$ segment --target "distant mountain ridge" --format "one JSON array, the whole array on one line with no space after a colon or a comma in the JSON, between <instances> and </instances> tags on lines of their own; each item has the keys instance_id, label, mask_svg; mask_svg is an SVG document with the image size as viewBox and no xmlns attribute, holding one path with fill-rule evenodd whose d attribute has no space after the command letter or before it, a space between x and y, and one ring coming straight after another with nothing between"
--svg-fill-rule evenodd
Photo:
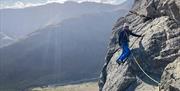
<instances>
[{"instance_id":1,"label":"distant mountain ridge","mask_svg":"<svg viewBox=\"0 0 180 91\"><path fill-rule=\"evenodd\" d=\"M117 5L104 4L92 2L85 2L81 3L71 2L69 1L64 4L56 3L50 3L45 5L29 7L20 9L0 9L0 14L1 12L0 18L1 26L2 26L0 31L5 35L13 37L13 39L18 40L22 38L27 37L34 32L41 29L51 25L54 25L64 21L65 20L71 18L82 17L80 16L91 14L89 15L95 14L109 12L118 11L116 10L121 10L125 9L124 6L121 7ZM6 43L2 42L1 43L2 46L6 45Z\"/></svg>"},{"instance_id":2,"label":"distant mountain ridge","mask_svg":"<svg viewBox=\"0 0 180 91\"><path fill-rule=\"evenodd\" d=\"M95 3L84 3L66 2L65 4L53 3L52 3L45 5L33 7L30 7L22 9L0 9L1 16L0 18L1 26L3 26L1 29L1 31L8 35L13 36L19 38L24 36L34 31L47 26L48 25L49 25L61 22L65 19L75 17L77 17L84 14L91 14L101 12L105 12L110 11L117 8L119 6L105 4Z\"/></svg>"},{"instance_id":3,"label":"distant mountain ridge","mask_svg":"<svg viewBox=\"0 0 180 91\"><path fill-rule=\"evenodd\" d=\"M1 0L4 2L1 2L0 9L15 8L24 8L29 7L38 6L50 3L59 3L74 2L82 3L85 2L89 2L100 3L107 4L118 5L126 1L128 0L61 0L60 1L56 0L50 0L46 2L47 1L42 2L38 2L37 0L37 2L25 1L15 1L15 0L10 2L5 0ZM127 1L131 1L129 0Z\"/></svg>"}]
</instances>

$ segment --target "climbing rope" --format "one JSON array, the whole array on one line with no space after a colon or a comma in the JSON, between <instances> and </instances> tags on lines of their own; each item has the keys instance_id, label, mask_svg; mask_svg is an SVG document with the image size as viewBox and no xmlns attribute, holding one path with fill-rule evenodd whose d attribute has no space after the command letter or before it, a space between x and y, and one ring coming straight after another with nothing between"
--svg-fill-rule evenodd
<instances>
[{"instance_id":1,"label":"climbing rope","mask_svg":"<svg viewBox=\"0 0 180 91\"><path fill-rule=\"evenodd\" d=\"M133 54L133 52L131 52L131 54L135 62L143 73L150 79L157 84L158 84L159 91L161 91L160 84L160 82L159 82L151 77L151 76L146 73L137 60ZM132 43L131 48L134 44L139 38L138 38Z\"/></svg>"},{"instance_id":2,"label":"climbing rope","mask_svg":"<svg viewBox=\"0 0 180 91\"><path fill-rule=\"evenodd\" d=\"M135 62L143 73L150 79L157 84L158 84L159 91L161 91L160 82L159 82L151 77L151 76L147 74L138 62L134 55L132 54L134 53L131 54L133 58L135 61Z\"/></svg>"},{"instance_id":3,"label":"climbing rope","mask_svg":"<svg viewBox=\"0 0 180 91\"><path fill-rule=\"evenodd\" d=\"M137 60L133 54L132 52L132 56L138 66L145 75L154 82L158 84L161 84L156 80L154 79L146 73L140 65Z\"/></svg>"}]
</instances>

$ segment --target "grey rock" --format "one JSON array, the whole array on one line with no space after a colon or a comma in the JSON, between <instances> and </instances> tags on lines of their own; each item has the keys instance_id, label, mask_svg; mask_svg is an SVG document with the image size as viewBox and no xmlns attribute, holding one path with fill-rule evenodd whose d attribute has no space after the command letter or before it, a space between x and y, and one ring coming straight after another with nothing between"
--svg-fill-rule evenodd
<instances>
[{"instance_id":1,"label":"grey rock","mask_svg":"<svg viewBox=\"0 0 180 91\"><path fill-rule=\"evenodd\" d=\"M179 66L178 66L180 59L179 60L180 54L180 22L180 12L179 14L180 6L180 0L135 0L132 10L139 13L140 15L144 15L151 18L151 19L144 21L144 17L129 13L129 14L124 17L119 18L114 26L112 35L110 41L107 54L105 58L106 62L101 73L99 81L99 91L159 91L160 89L166 91L180 91L179 86L180 88L179 75L180 75L179 70ZM131 42L129 44L131 48L132 53L136 58L140 65L148 75L160 83L158 84L147 77L139 68L135 62L132 55L129 58L125 63L118 66L116 62L118 56L121 52L121 50L117 52L117 48L119 47L118 42L118 38L117 34L119 30L122 26L124 22L130 22L130 29L138 34L145 34L145 36L136 40L135 36L130 38Z\"/></svg>"},{"instance_id":2,"label":"grey rock","mask_svg":"<svg viewBox=\"0 0 180 91\"><path fill-rule=\"evenodd\" d=\"M179 75L180 69L180 57L178 57L175 61L169 64L168 65L165 69L164 71L161 80L162 78L161 82L162 84L162 88L166 90L164 91L180 91L180 73Z\"/></svg>"}]
</instances>

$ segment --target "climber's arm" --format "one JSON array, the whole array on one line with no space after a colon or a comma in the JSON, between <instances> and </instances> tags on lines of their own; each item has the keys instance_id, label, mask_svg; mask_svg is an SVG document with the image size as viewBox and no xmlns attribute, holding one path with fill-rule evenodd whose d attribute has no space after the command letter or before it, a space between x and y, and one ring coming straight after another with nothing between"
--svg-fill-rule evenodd
<instances>
[{"instance_id":1,"label":"climber's arm","mask_svg":"<svg viewBox=\"0 0 180 91\"><path fill-rule=\"evenodd\" d=\"M134 33L130 31L130 35L137 37L142 37L142 36Z\"/></svg>"}]
</instances>

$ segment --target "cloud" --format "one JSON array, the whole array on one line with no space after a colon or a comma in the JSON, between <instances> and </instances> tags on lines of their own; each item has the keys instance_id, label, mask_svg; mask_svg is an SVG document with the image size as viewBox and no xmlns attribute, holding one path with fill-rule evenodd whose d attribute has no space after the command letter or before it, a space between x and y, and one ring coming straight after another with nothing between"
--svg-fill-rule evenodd
<instances>
[{"instance_id":1,"label":"cloud","mask_svg":"<svg viewBox=\"0 0 180 91\"><path fill-rule=\"evenodd\" d=\"M21 8L33 6L36 4L29 3L25 3L18 1L12 6L17 8Z\"/></svg>"},{"instance_id":2,"label":"cloud","mask_svg":"<svg viewBox=\"0 0 180 91\"><path fill-rule=\"evenodd\" d=\"M102 1L100 0L49 0L45 3L51 3L55 2L59 3L63 3L67 1L72 1L80 3L83 2L95 2L100 3Z\"/></svg>"},{"instance_id":3,"label":"cloud","mask_svg":"<svg viewBox=\"0 0 180 91\"><path fill-rule=\"evenodd\" d=\"M40 3L31 3L18 1L10 5L4 3L0 3L0 9L7 8L22 8L34 6L43 5L49 3L57 2L58 3L63 3L67 1L75 1L80 3L83 2L95 2L99 3L114 4L120 4L118 2L120 1L118 0L47 0L46 2ZM124 1L126 0L121 0Z\"/></svg>"},{"instance_id":4,"label":"cloud","mask_svg":"<svg viewBox=\"0 0 180 91\"><path fill-rule=\"evenodd\" d=\"M55 2L59 3L63 3L69 0L49 0L45 3L51 3Z\"/></svg>"},{"instance_id":5,"label":"cloud","mask_svg":"<svg viewBox=\"0 0 180 91\"><path fill-rule=\"evenodd\" d=\"M8 5L1 3L0 4L0 9L9 8L22 8L34 6L42 5L42 3L26 3L19 1L16 2L12 4Z\"/></svg>"},{"instance_id":6,"label":"cloud","mask_svg":"<svg viewBox=\"0 0 180 91\"><path fill-rule=\"evenodd\" d=\"M0 9L9 8L22 8L34 6L44 5L44 4L56 2L59 3L63 3L67 1L71 1L69 0L47 0L46 2L40 3L36 3L26 2L18 1L14 3L10 4L6 2L4 2L0 3ZM73 1L77 1L75 0L70 0Z\"/></svg>"},{"instance_id":7,"label":"cloud","mask_svg":"<svg viewBox=\"0 0 180 91\"><path fill-rule=\"evenodd\" d=\"M81 3L82 2L94 2L101 3L114 4L119 4L127 0L48 0L47 3L58 2L59 3L63 3L67 1L73 1Z\"/></svg>"}]
</instances>

